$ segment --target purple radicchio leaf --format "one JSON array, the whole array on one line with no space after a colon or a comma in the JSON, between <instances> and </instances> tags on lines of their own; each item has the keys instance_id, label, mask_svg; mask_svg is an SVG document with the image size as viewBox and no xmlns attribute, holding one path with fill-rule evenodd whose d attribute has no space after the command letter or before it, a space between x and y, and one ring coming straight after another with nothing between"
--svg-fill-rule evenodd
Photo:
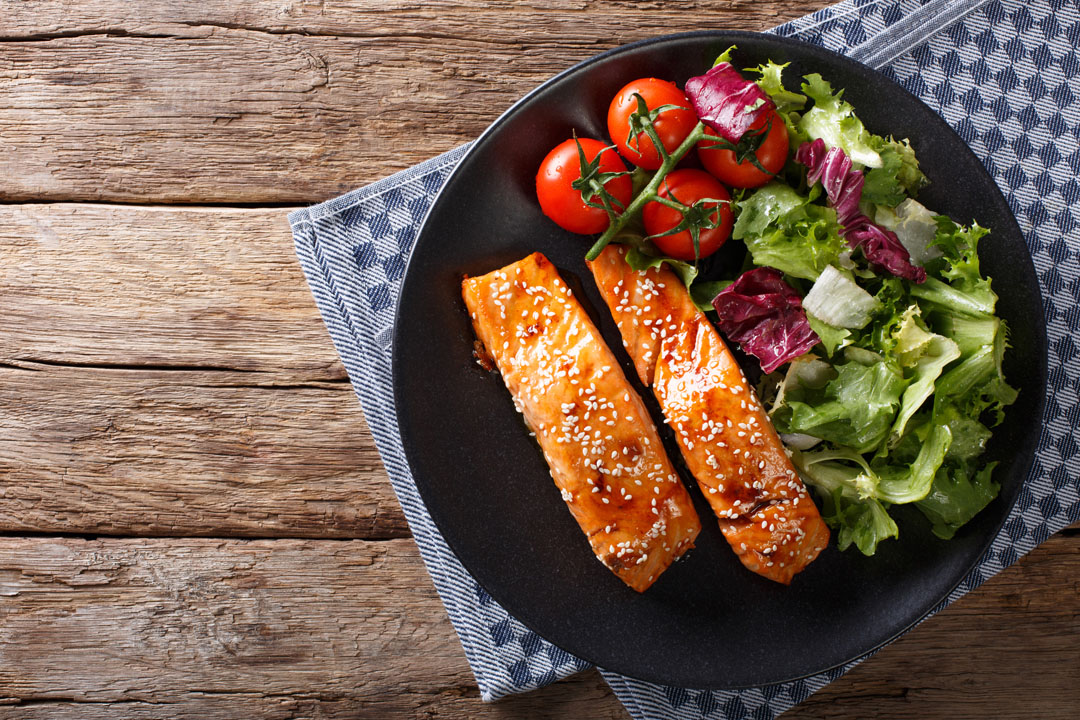
<instances>
[{"instance_id":1,"label":"purple radicchio leaf","mask_svg":"<svg viewBox=\"0 0 1080 720\"><path fill-rule=\"evenodd\" d=\"M844 237L852 248L861 247L866 258L871 262L882 267L892 274L918 284L925 282L926 274L925 268L911 264L909 252L901 243L895 233L871 222L866 216L861 213L844 226Z\"/></svg>"},{"instance_id":2,"label":"purple radicchio leaf","mask_svg":"<svg viewBox=\"0 0 1080 720\"><path fill-rule=\"evenodd\" d=\"M756 121L774 109L775 105L766 93L755 83L745 79L726 61L711 68L705 75L690 78L685 85L685 92L699 118L708 126L715 130L725 139L736 144Z\"/></svg>"},{"instance_id":3,"label":"purple radicchio leaf","mask_svg":"<svg viewBox=\"0 0 1080 720\"><path fill-rule=\"evenodd\" d=\"M760 267L746 272L714 298L713 305L719 316L718 326L730 340L737 342L744 351L758 358L765 373L771 372L784 363L805 353L820 341L810 326L798 293L784 281L782 273L774 268Z\"/></svg>"},{"instance_id":4,"label":"purple radicchio leaf","mask_svg":"<svg viewBox=\"0 0 1080 720\"><path fill-rule=\"evenodd\" d=\"M825 143L820 138L810 142L805 142L797 149L795 160L808 168L807 182L811 185L821 181L830 203L836 212L838 221L843 225L859 213L859 206L864 179L861 172L852 170L852 162L842 149L835 147L826 151Z\"/></svg>"},{"instance_id":5,"label":"purple radicchio leaf","mask_svg":"<svg viewBox=\"0 0 1080 720\"><path fill-rule=\"evenodd\" d=\"M917 284L924 282L926 277L925 269L911 263L910 254L893 232L875 224L859 210L864 178L862 172L853 170L851 161L841 148L835 147L827 150L821 138L801 144L795 155L795 160L808 168L807 182L812 185L820 181L843 229L842 234L851 248L862 248L864 255L870 263L883 268L893 275L907 279Z\"/></svg>"}]
</instances>

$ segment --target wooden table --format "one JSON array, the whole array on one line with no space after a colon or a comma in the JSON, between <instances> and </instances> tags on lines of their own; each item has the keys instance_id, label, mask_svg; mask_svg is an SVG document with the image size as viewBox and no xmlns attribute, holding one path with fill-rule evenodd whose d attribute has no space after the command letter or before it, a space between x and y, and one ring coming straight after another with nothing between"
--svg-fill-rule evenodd
<instances>
[{"instance_id":1,"label":"wooden table","mask_svg":"<svg viewBox=\"0 0 1080 720\"><path fill-rule=\"evenodd\" d=\"M615 1L515 4L237 0L218 3L4 0L0 10L0 460L0 718L283 718L287 717L624 718L624 711L594 671L494 705L482 704L458 643L419 558L351 390L294 258L286 212L378 179L473 138L518 96L558 71L614 45L667 32L703 28L762 29L824 6L821 0L676 3ZM1080 534L1075 526L784 717L794 718L1066 718L1080 706Z\"/></svg>"}]
</instances>

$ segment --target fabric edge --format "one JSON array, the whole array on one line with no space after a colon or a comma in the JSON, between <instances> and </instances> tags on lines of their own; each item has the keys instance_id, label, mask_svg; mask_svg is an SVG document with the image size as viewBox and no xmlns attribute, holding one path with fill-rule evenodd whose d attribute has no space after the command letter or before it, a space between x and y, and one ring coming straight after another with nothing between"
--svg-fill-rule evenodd
<instances>
[{"instance_id":1,"label":"fabric edge","mask_svg":"<svg viewBox=\"0 0 1080 720\"><path fill-rule=\"evenodd\" d=\"M310 222L316 217L324 217L344 210L390 189L398 183L407 182L415 178L416 174L411 171L445 166L458 161L468 149L468 145L464 145L449 152L431 159L412 168L406 169L366 187L356 190L336 199L339 203L332 201L289 213L289 221L296 233L298 227ZM638 681L601 670L601 674L628 711L637 716L648 711L634 695L630 684ZM956 600L956 590L951 595L915 624L918 625L936 614L942 609ZM486 702L491 702L508 693L492 695L485 691L480 681L480 676L473 670L481 689L482 698ZM456 624L454 629L458 634L468 657L470 649ZM870 657L872 652L853 662L852 666ZM841 3L822 10L846 6L850 3ZM781 32L783 27L771 29L767 32ZM812 692L819 690L822 686L812 688ZM614 684L609 677L618 678ZM460 152L451 159L447 156ZM860 7L867 3L854 3ZM851 668L845 666L844 673ZM474 665L470 656L470 666ZM297 249L298 257L301 252ZM1031 549L1027 548L1024 553Z\"/></svg>"},{"instance_id":2,"label":"fabric edge","mask_svg":"<svg viewBox=\"0 0 1080 720\"><path fill-rule=\"evenodd\" d=\"M434 554L438 548L426 548L419 540L427 536L426 532L409 522L415 545L424 559L425 568L455 630L484 702L494 702L509 695L527 691L506 684L506 679L476 670L485 667L485 656L489 643L466 621L455 621L454 615L464 618L469 614L464 612L451 593L445 592L439 576L442 565ZM304 209L290 214L294 238L294 250L335 349L349 372L346 356L339 348L331 320L337 320L355 343L359 343L359 336L340 296L330 279L318 265L319 240L311 230L314 218ZM410 181L421 175L437 171L449 163L456 162L469 146L462 146L454 150L452 157L439 156L426 163L424 172L409 173ZM339 212L373 195L369 193L356 197L334 212ZM365 403L359 389L353 382L350 373L350 380L363 413ZM396 487L391 483L397 500L405 510L409 500L400 496ZM377 441L376 445L383 465L388 464ZM323 303L320 294L335 301ZM580 671L576 669L559 677L567 677Z\"/></svg>"},{"instance_id":3,"label":"fabric edge","mask_svg":"<svg viewBox=\"0 0 1080 720\"><path fill-rule=\"evenodd\" d=\"M305 222L315 221L324 217L342 212L360 203L394 189L401 185L451 165L458 163L474 143L468 142L451 150L362 187L326 201L289 213L288 218L290 225L294 228Z\"/></svg>"}]
</instances>

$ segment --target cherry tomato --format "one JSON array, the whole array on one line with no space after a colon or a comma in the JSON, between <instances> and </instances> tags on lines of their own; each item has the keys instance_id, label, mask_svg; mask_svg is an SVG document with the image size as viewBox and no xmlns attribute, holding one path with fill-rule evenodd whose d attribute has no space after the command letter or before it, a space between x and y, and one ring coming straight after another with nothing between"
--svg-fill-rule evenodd
<instances>
[{"instance_id":1,"label":"cherry tomato","mask_svg":"<svg viewBox=\"0 0 1080 720\"><path fill-rule=\"evenodd\" d=\"M572 183L582 177L577 144L571 139L560 144L550 151L541 164L536 177L536 190L541 207L544 213L561 227L571 232L582 234L593 234L601 232L608 227L609 219L605 209L591 207L583 201L581 191L572 187ZM628 169L614 149L595 139L581 138L579 140L587 161L591 161L603 151L598 168L601 173L624 172ZM632 181L629 174L607 180L604 187L618 202L612 204L617 214L630 203L632 192ZM589 199L599 203L599 199L595 194Z\"/></svg>"},{"instance_id":2,"label":"cherry tomato","mask_svg":"<svg viewBox=\"0 0 1080 720\"><path fill-rule=\"evenodd\" d=\"M658 192L660 198L673 199L689 207L703 199L728 200L731 196L721 183L704 171L695 169L681 169L672 172L665 178ZM719 224L714 229L702 228L699 232L699 257L704 258L719 249L729 237L733 226L733 216L728 204L708 203L704 207L720 207L708 217L713 222ZM674 228L683 221L683 215L677 210L654 200L645 205L642 218L648 235L658 235ZM665 254L676 259L691 261L695 260L695 251L692 236L688 229L675 234L652 238L652 242Z\"/></svg>"},{"instance_id":3,"label":"cherry tomato","mask_svg":"<svg viewBox=\"0 0 1080 720\"><path fill-rule=\"evenodd\" d=\"M621 89L610 104L607 117L608 133L622 155L629 161L642 168L653 170L660 168L662 160L651 138L643 131L638 133L634 142L628 143L631 130L629 117L638 110L635 93L641 95L650 111L665 105L674 105L684 109L670 109L660 113L653 124L664 147L669 152L675 150L686 138L699 121L686 95L674 83L654 78L642 78L631 82Z\"/></svg>"},{"instance_id":4,"label":"cherry tomato","mask_svg":"<svg viewBox=\"0 0 1080 720\"><path fill-rule=\"evenodd\" d=\"M708 148L719 136L710 128L705 129L708 138L698 143L697 148L699 157L704 167L714 176L729 186L743 188L753 188L763 185L774 178L770 173L776 174L782 169L787 159L789 144L788 132L784 122L776 113L772 112L764 116L751 126L751 130L764 128L767 123L771 123L768 133L756 153L759 163L769 172L762 172L748 160L741 163L736 162L735 153L729 149Z\"/></svg>"}]
</instances>

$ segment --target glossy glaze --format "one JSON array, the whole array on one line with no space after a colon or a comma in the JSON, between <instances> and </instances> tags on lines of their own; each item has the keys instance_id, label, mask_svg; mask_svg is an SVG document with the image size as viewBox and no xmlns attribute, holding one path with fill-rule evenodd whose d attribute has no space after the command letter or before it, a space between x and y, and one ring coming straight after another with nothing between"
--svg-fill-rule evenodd
<instances>
[{"instance_id":1,"label":"glossy glaze","mask_svg":"<svg viewBox=\"0 0 1080 720\"><path fill-rule=\"evenodd\" d=\"M633 271L625 261L626 246L609 245L589 267L610 310L643 384L652 387L688 467L718 518L723 534L745 567L784 585L818 556L828 542L829 532L743 372L714 327L692 301L684 285L667 266L642 272Z\"/></svg>"},{"instance_id":2,"label":"glossy glaze","mask_svg":"<svg viewBox=\"0 0 1080 720\"><path fill-rule=\"evenodd\" d=\"M539 252L522 260L482 276L463 280L462 291L476 334L492 358L525 421L539 443L559 492L600 560L627 585L640 592L648 588L672 562L693 545L701 526L689 496L672 465L645 407L595 326L551 263Z\"/></svg>"}]
</instances>

